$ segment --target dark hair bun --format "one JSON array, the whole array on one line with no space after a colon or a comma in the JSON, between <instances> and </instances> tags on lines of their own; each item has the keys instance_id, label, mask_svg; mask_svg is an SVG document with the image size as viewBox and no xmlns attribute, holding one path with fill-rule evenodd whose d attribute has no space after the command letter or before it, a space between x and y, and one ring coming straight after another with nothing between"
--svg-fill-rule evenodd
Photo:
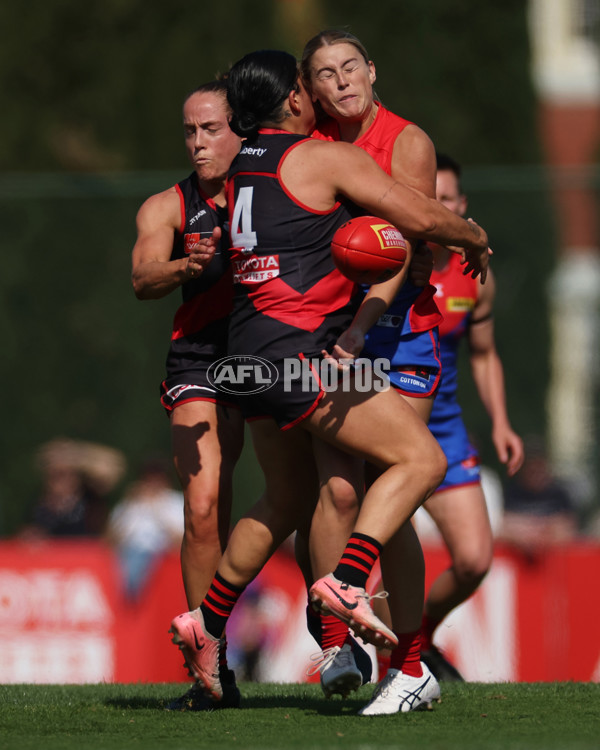
<instances>
[{"instance_id":1,"label":"dark hair bun","mask_svg":"<svg viewBox=\"0 0 600 750\"><path fill-rule=\"evenodd\" d=\"M234 113L231 119L230 124L232 131L242 138L250 138L255 137L258 131L260 123L255 114L250 112L243 112L239 114Z\"/></svg>"},{"instance_id":2,"label":"dark hair bun","mask_svg":"<svg viewBox=\"0 0 600 750\"><path fill-rule=\"evenodd\" d=\"M250 139L255 136L264 122L279 122L282 118L282 107L287 96L297 83L298 69L296 59L288 53L276 50L260 50L247 55L233 65L227 77L227 97L232 110L231 129L241 137Z\"/></svg>"}]
</instances>

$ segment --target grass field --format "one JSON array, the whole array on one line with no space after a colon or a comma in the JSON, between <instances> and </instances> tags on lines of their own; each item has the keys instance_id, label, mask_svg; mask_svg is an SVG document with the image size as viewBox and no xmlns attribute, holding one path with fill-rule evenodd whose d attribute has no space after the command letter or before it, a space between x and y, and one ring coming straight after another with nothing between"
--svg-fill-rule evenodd
<instances>
[{"instance_id":1,"label":"grass field","mask_svg":"<svg viewBox=\"0 0 600 750\"><path fill-rule=\"evenodd\" d=\"M434 710L386 717L357 717L356 712L367 700L373 687L366 687L346 701L324 699L318 685L283 685L242 683L243 708L203 713L165 712L164 704L181 693L181 684L112 684L77 686L0 685L0 747L4 750L86 750L90 748L122 749L195 748L261 750L273 748L304 748L308 749L347 748L353 750L422 748L428 750L548 749L573 750L600 749L600 683L481 684L444 684L442 701Z\"/></svg>"}]
</instances>

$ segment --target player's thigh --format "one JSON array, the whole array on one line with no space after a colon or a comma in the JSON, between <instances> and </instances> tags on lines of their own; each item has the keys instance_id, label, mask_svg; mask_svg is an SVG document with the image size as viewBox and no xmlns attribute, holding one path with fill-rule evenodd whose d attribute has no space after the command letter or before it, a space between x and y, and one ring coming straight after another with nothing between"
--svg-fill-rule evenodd
<instances>
[{"instance_id":1,"label":"player's thigh","mask_svg":"<svg viewBox=\"0 0 600 750\"><path fill-rule=\"evenodd\" d=\"M253 421L249 423L254 449L265 478L267 500L273 509L283 512L289 511L295 514L308 509L312 512L318 493L318 477L313 453L311 436L301 429L295 428L283 431L279 429L274 420L268 418Z\"/></svg>"},{"instance_id":2,"label":"player's thigh","mask_svg":"<svg viewBox=\"0 0 600 750\"><path fill-rule=\"evenodd\" d=\"M174 462L184 490L191 484L208 486L222 480L223 472L231 473L241 452L244 426L242 418L238 410L230 407L223 407L211 402L198 400L183 404L174 409L170 417L171 423L171 433Z\"/></svg>"},{"instance_id":3,"label":"player's thigh","mask_svg":"<svg viewBox=\"0 0 600 750\"><path fill-rule=\"evenodd\" d=\"M493 551L493 538L484 495L480 485L475 484L449 489L435 493L423 505L436 524L453 559L463 561L467 564L474 564L479 561L479 567L486 567L486 561L490 562Z\"/></svg>"},{"instance_id":4,"label":"player's thigh","mask_svg":"<svg viewBox=\"0 0 600 750\"><path fill-rule=\"evenodd\" d=\"M426 425L429 420L433 406L434 397L424 397L420 398L416 397L412 397L401 393L400 395L419 415Z\"/></svg>"},{"instance_id":5,"label":"player's thigh","mask_svg":"<svg viewBox=\"0 0 600 750\"><path fill-rule=\"evenodd\" d=\"M443 453L421 418L392 388L382 391L365 393L352 390L326 393L315 410L303 423L306 428L327 442L383 468L407 462L420 463L427 457L433 462L445 465Z\"/></svg>"}]
</instances>

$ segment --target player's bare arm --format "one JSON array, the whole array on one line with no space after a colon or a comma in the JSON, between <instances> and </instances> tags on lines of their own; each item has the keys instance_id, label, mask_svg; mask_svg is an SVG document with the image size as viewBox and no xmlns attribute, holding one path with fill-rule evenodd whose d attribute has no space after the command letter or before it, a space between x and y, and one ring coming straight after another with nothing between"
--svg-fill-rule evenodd
<instances>
[{"instance_id":1,"label":"player's bare arm","mask_svg":"<svg viewBox=\"0 0 600 750\"><path fill-rule=\"evenodd\" d=\"M411 187L415 188L431 198L436 197L436 157L433 143L427 134L420 127L410 123L397 137L393 148L391 173L394 178Z\"/></svg>"},{"instance_id":2,"label":"player's bare arm","mask_svg":"<svg viewBox=\"0 0 600 750\"><path fill-rule=\"evenodd\" d=\"M215 253L211 243L201 242L186 258L171 260L174 237L181 223L180 200L175 187L148 198L141 207L136 218L137 239L132 252L132 282L137 299L157 299L165 296L186 281L199 275Z\"/></svg>"},{"instance_id":3,"label":"player's bare arm","mask_svg":"<svg viewBox=\"0 0 600 750\"><path fill-rule=\"evenodd\" d=\"M435 183L436 169L435 150L431 141L424 131L414 125L410 125L397 137L392 157L392 177L422 192L430 197L435 197ZM370 287L355 317L351 328L340 337L338 344L345 345L347 336L352 343L362 335L364 344L364 335L387 309L410 273L412 278L412 262L418 242L407 237L408 249L407 261L399 274L387 281ZM417 269L420 285L424 286L428 282L433 263L420 263ZM423 280L424 269L428 269L429 276Z\"/></svg>"},{"instance_id":4,"label":"player's bare arm","mask_svg":"<svg viewBox=\"0 0 600 750\"><path fill-rule=\"evenodd\" d=\"M414 123L406 126L396 139L392 156L391 172L393 177L433 198L436 197L436 156L434 144L426 133ZM429 283L433 267L433 256L430 249L422 242L410 241L412 254L410 263L406 270L412 284L418 287L426 287Z\"/></svg>"},{"instance_id":5,"label":"player's bare arm","mask_svg":"<svg viewBox=\"0 0 600 750\"><path fill-rule=\"evenodd\" d=\"M386 311L396 296L404 280L406 263L402 270L392 278L380 283L371 285L353 319L351 326L339 336L335 348L336 355L340 358L357 357L363 349L366 334Z\"/></svg>"},{"instance_id":6,"label":"player's bare arm","mask_svg":"<svg viewBox=\"0 0 600 750\"><path fill-rule=\"evenodd\" d=\"M483 229L477 225L472 226L448 210L434 199L426 196L419 190L383 173L370 157L359 150L358 154L354 153L348 154L345 169L340 168L337 174L339 191L377 216L381 216L397 226L405 236L429 239L455 237L451 242L472 251L478 256L484 251L487 257L487 236ZM354 147L349 144L328 144L329 145ZM479 270L483 273L484 265Z\"/></svg>"},{"instance_id":7,"label":"player's bare arm","mask_svg":"<svg viewBox=\"0 0 600 750\"><path fill-rule=\"evenodd\" d=\"M494 326L492 314L495 295L495 281L490 271L485 285L480 284L478 300L473 312L468 334L471 370L479 396L490 417L492 424L492 438L499 460L506 465L508 475L512 476L521 467L524 457L523 442L511 427L507 411L503 367L495 345Z\"/></svg>"},{"instance_id":8,"label":"player's bare arm","mask_svg":"<svg viewBox=\"0 0 600 750\"><path fill-rule=\"evenodd\" d=\"M395 225L404 235L430 239L441 244L454 244L475 251L473 255L487 254L487 235L480 226L470 224L419 191L401 183L383 172L369 155L354 145L342 142L307 141L291 151L284 163L281 172L283 182L297 198L315 210L330 210L341 195L345 196L376 216L380 216ZM473 272L483 272L483 267L479 270L473 267Z\"/></svg>"}]
</instances>

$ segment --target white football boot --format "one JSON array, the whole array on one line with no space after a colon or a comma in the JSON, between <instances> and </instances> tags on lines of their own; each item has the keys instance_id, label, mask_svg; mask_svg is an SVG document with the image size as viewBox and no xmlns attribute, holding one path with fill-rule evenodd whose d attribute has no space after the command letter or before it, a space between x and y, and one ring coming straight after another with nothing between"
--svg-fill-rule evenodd
<instances>
[{"instance_id":1,"label":"white football boot","mask_svg":"<svg viewBox=\"0 0 600 750\"><path fill-rule=\"evenodd\" d=\"M396 669L390 669L385 677L377 687L370 702L357 713L362 716L370 716L394 714L399 712L403 713L418 710L431 709L433 701L441 702L441 694L439 684L426 665L422 663L423 673L422 677L415 677L407 675Z\"/></svg>"}]
</instances>

